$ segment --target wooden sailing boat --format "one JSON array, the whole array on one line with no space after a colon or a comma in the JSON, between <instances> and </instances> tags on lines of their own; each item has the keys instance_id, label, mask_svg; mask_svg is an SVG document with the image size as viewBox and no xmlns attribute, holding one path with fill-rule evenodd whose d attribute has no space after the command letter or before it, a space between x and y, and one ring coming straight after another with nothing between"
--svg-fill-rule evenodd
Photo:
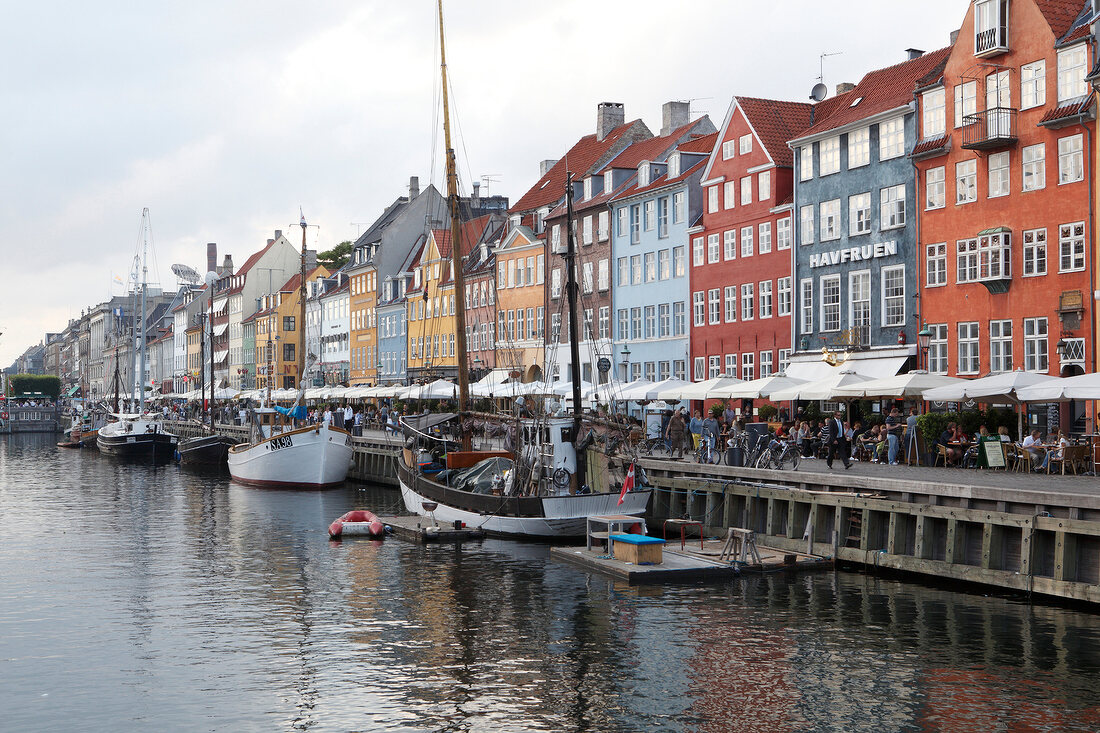
<instances>
[{"instance_id":1,"label":"wooden sailing boat","mask_svg":"<svg viewBox=\"0 0 1100 733\"><path fill-rule=\"evenodd\" d=\"M229 449L227 460L231 475L237 482L264 487L317 489L335 485L344 481L350 468L353 454L351 433L324 423L295 427L292 422L283 425L283 432L276 432L276 427L266 436L261 432L253 442L236 445ZM299 294L300 300L299 327L302 343L297 351L299 386L295 408L304 396L306 367L305 360L306 286L306 236L307 224L303 214L300 223L302 230ZM288 411L288 419L293 420L294 407Z\"/></svg>"},{"instance_id":2,"label":"wooden sailing boat","mask_svg":"<svg viewBox=\"0 0 1100 733\"><path fill-rule=\"evenodd\" d=\"M181 441L178 451L181 465L200 466L220 466L226 463L229 449L238 443L232 437L215 432L214 423L214 395L215 383L213 379L215 360L213 342L214 295L215 273L207 273L208 298L209 306L208 318L210 339L209 360L211 378L210 382L209 423L204 426L205 434ZM205 362L206 346L206 328L204 333L200 334L200 363ZM200 403L205 399L205 380L201 380L202 397Z\"/></svg>"},{"instance_id":3,"label":"wooden sailing boat","mask_svg":"<svg viewBox=\"0 0 1100 733\"><path fill-rule=\"evenodd\" d=\"M450 476L442 482L422 471L421 450L406 446L398 463L398 478L406 510L444 523L461 522L495 535L521 538L554 539L585 535L588 516L614 514L643 515L652 491L591 493L585 483L585 456L578 458L576 444L581 434L581 410L578 311L573 222L572 181L569 177L566 192L569 216L566 260L567 294L569 306L573 415L548 419L542 422L522 419L519 434L522 446L510 468L499 452L471 452L469 431L462 430L462 450L447 453L448 468L471 468L454 483ZM442 0L438 0L446 171L456 305L457 387L460 418L468 413L469 393L463 270L456 161L450 133L447 72L445 56ZM422 443L429 439L421 428L407 420L402 423ZM521 466L531 470L530 480L518 480Z\"/></svg>"}]
</instances>

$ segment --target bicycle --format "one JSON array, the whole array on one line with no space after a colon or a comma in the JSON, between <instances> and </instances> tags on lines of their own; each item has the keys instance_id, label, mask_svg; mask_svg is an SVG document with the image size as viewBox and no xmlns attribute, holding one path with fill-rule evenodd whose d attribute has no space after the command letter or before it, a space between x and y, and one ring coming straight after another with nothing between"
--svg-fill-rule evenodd
<instances>
[{"instance_id":1,"label":"bicycle","mask_svg":"<svg viewBox=\"0 0 1100 733\"><path fill-rule=\"evenodd\" d=\"M640 447L640 451L647 455L654 456L660 458L670 458L672 454L672 447L669 439L658 437L654 437L644 441Z\"/></svg>"},{"instance_id":2,"label":"bicycle","mask_svg":"<svg viewBox=\"0 0 1100 733\"><path fill-rule=\"evenodd\" d=\"M792 470L796 471L801 459L801 454L797 446L793 441L771 438L767 446L757 458L754 464L756 468L783 470L789 464Z\"/></svg>"},{"instance_id":3,"label":"bicycle","mask_svg":"<svg viewBox=\"0 0 1100 733\"><path fill-rule=\"evenodd\" d=\"M697 463L708 464L716 464L720 462L721 456L721 452L715 448L711 448L711 441L708 436L704 436L699 440L699 445L693 453L694 458Z\"/></svg>"}]
</instances>

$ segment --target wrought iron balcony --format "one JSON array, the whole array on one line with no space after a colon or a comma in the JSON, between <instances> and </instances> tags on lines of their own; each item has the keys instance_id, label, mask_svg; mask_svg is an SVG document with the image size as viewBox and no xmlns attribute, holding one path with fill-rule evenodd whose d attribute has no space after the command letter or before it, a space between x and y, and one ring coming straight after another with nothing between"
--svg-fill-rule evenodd
<instances>
[{"instance_id":1,"label":"wrought iron balcony","mask_svg":"<svg viewBox=\"0 0 1100 733\"><path fill-rule=\"evenodd\" d=\"M1008 29L1006 24L999 24L975 33L975 56L981 57L997 55L1008 51Z\"/></svg>"},{"instance_id":2,"label":"wrought iron balcony","mask_svg":"<svg viewBox=\"0 0 1100 733\"><path fill-rule=\"evenodd\" d=\"M1018 110L1006 107L996 107L964 116L961 148L975 150L985 150L1011 146L1017 142L1017 122Z\"/></svg>"}]
</instances>

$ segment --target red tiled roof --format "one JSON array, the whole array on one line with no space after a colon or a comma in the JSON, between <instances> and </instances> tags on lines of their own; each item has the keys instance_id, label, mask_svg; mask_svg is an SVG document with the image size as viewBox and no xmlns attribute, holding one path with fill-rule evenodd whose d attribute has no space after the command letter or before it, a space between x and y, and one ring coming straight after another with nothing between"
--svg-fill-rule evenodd
<instances>
[{"instance_id":1,"label":"red tiled roof","mask_svg":"<svg viewBox=\"0 0 1100 733\"><path fill-rule=\"evenodd\" d=\"M1081 14L1085 6L1089 5L1088 0L1035 0L1036 5L1046 20L1056 38L1060 38L1072 28L1074 23Z\"/></svg>"},{"instance_id":2,"label":"red tiled roof","mask_svg":"<svg viewBox=\"0 0 1100 733\"><path fill-rule=\"evenodd\" d=\"M654 137L631 144L602 169L607 170L612 168L621 169L636 169L641 162L646 160L653 161L658 159L671 148L675 145L676 141L687 134L692 128L698 124L698 119L674 130L667 135Z\"/></svg>"},{"instance_id":3,"label":"red tiled roof","mask_svg":"<svg viewBox=\"0 0 1100 733\"><path fill-rule=\"evenodd\" d=\"M296 273L280 288L280 292L293 292L299 289L301 282L301 273ZM307 283L314 274L315 273L322 268L319 265L307 273L306 279Z\"/></svg>"},{"instance_id":4,"label":"red tiled roof","mask_svg":"<svg viewBox=\"0 0 1100 733\"><path fill-rule=\"evenodd\" d=\"M1056 108L1047 112L1042 118L1038 124L1043 125L1048 125L1069 118L1073 118L1090 111L1091 107L1092 95L1089 95L1083 98L1079 98L1063 104Z\"/></svg>"},{"instance_id":5,"label":"red tiled roof","mask_svg":"<svg viewBox=\"0 0 1100 733\"><path fill-rule=\"evenodd\" d=\"M1064 38L1059 42L1062 44L1066 44L1091 36L1091 28L1089 24L1083 24L1078 26Z\"/></svg>"},{"instance_id":6,"label":"red tiled roof","mask_svg":"<svg viewBox=\"0 0 1100 733\"><path fill-rule=\"evenodd\" d=\"M737 97L736 101L755 131L757 136L777 166L793 167L793 153L786 143L793 138L796 134L810 125L812 104L747 97Z\"/></svg>"},{"instance_id":7,"label":"red tiled roof","mask_svg":"<svg viewBox=\"0 0 1100 733\"><path fill-rule=\"evenodd\" d=\"M260 250L252 254L238 270L230 277L241 276L245 276L250 270L270 248L273 243L267 244ZM229 294L236 294L243 290L244 284L242 279L242 284L237 286L229 291Z\"/></svg>"},{"instance_id":8,"label":"red tiled roof","mask_svg":"<svg viewBox=\"0 0 1100 733\"><path fill-rule=\"evenodd\" d=\"M950 138L946 134L938 137L920 141L916 144L911 154L911 157L918 158L940 153L945 152Z\"/></svg>"},{"instance_id":9,"label":"red tiled roof","mask_svg":"<svg viewBox=\"0 0 1100 733\"><path fill-rule=\"evenodd\" d=\"M667 174L660 176L642 188L638 188L633 184L621 190L615 198L632 196L658 189L679 182L683 180L706 165L706 158L698 162L675 178L668 178Z\"/></svg>"},{"instance_id":10,"label":"red tiled roof","mask_svg":"<svg viewBox=\"0 0 1100 733\"><path fill-rule=\"evenodd\" d=\"M952 48L948 47L925 54L919 58L870 72L850 91L819 103L814 111L815 123L791 138L796 139L829 131L903 105L912 100L918 80L926 77L938 67L944 66ZM850 105L857 99L862 99L855 107Z\"/></svg>"},{"instance_id":11,"label":"red tiled roof","mask_svg":"<svg viewBox=\"0 0 1100 733\"><path fill-rule=\"evenodd\" d=\"M692 139L680 144L677 149L681 152L690 153L697 153L708 154L712 152L718 134L718 132L702 135L693 135Z\"/></svg>"},{"instance_id":12,"label":"red tiled roof","mask_svg":"<svg viewBox=\"0 0 1100 733\"><path fill-rule=\"evenodd\" d=\"M578 175L585 173L635 124L641 124L640 119L624 124L616 128L602 140L597 141L595 134L584 136L529 190L511 207L510 212L517 213L531 211L541 207L557 203L564 195L564 191L567 169Z\"/></svg>"}]
</instances>

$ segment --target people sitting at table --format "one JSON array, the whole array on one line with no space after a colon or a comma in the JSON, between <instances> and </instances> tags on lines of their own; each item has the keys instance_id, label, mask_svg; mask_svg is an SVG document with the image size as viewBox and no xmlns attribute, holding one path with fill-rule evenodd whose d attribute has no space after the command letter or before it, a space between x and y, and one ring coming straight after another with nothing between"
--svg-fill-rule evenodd
<instances>
[{"instance_id":1,"label":"people sitting at table","mask_svg":"<svg viewBox=\"0 0 1100 733\"><path fill-rule=\"evenodd\" d=\"M1056 432L1055 446L1052 457L1056 460L1063 460L1064 456L1064 449L1072 444L1071 443L1066 435L1059 429Z\"/></svg>"},{"instance_id":2,"label":"people sitting at table","mask_svg":"<svg viewBox=\"0 0 1100 733\"><path fill-rule=\"evenodd\" d=\"M1011 443L1012 439L1008 430L1007 426L1002 425L998 428L998 432L999 438L1003 443Z\"/></svg>"},{"instance_id":3,"label":"people sitting at table","mask_svg":"<svg viewBox=\"0 0 1100 733\"><path fill-rule=\"evenodd\" d=\"M1034 471L1045 470L1049 456L1040 438L1040 430L1034 429L1024 440L1022 446L1031 456L1031 461Z\"/></svg>"},{"instance_id":4,"label":"people sitting at table","mask_svg":"<svg viewBox=\"0 0 1100 733\"><path fill-rule=\"evenodd\" d=\"M799 430L798 444L800 445L803 457L809 458L813 456L812 444L813 436L811 432L810 425L808 421L802 421Z\"/></svg>"},{"instance_id":5,"label":"people sitting at table","mask_svg":"<svg viewBox=\"0 0 1100 733\"><path fill-rule=\"evenodd\" d=\"M957 447L952 445L955 441L957 426L955 422L949 422L944 430L936 440L936 445L944 447L945 453L945 460L946 464L951 464L957 462L961 456L961 452Z\"/></svg>"}]
</instances>

